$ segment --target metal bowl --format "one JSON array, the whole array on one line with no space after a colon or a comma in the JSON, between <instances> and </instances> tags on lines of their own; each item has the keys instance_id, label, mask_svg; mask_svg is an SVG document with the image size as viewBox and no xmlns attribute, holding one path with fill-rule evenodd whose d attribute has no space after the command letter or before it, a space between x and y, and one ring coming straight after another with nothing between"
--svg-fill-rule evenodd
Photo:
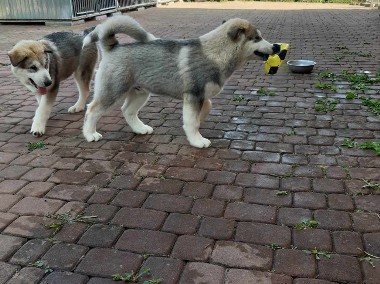
<instances>
[{"instance_id":1,"label":"metal bowl","mask_svg":"<svg viewBox=\"0 0 380 284\"><path fill-rule=\"evenodd\" d=\"M307 60L289 60L291 61L287 61L288 69L294 73L310 73L313 69L313 68L316 63L315 61Z\"/></svg>"}]
</instances>

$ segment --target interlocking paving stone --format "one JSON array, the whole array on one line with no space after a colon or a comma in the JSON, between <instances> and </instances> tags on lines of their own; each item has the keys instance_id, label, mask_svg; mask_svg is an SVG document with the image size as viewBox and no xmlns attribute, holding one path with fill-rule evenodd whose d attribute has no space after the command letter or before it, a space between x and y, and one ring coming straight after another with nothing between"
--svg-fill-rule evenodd
<instances>
[{"instance_id":1,"label":"interlocking paving stone","mask_svg":"<svg viewBox=\"0 0 380 284\"><path fill-rule=\"evenodd\" d=\"M194 203L192 211L192 214L201 216L205 216L218 217L222 216L225 207L225 203L223 201L210 199L197 199Z\"/></svg>"},{"instance_id":2,"label":"interlocking paving stone","mask_svg":"<svg viewBox=\"0 0 380 284\"><path fill-rule=\"evenodd\" d=\"M374 260L373 262L373 266L371 265L367 262L363 262L362 265L363 270L364 274L364 279L365 283L372 284L376 284L378 281L378 276L380 272L380 260Z\"/></svg>"},{"instance_id":3,"label":"interlocking paving stone","mask_svg":"<svg viewBox=\"0 0 380 284\"><path fill-rule=\"evenodd\" d=\"M38 215L42 216L55 213L64 203L64 201L52 199L45 198L29 197L25 197L22 199L9 210L9 212L14 213L21 215Z\"/></svg>"},{"instance_id":4,"label":"interlocking paving stone","mask_svg":"<svg viewBox=\"0 0 380 284\"><path fill-rule=\"evenodd\" d=\"M58 272L54 271L45 278L43 280L41 283L46 284L60 283L64 284L65 283L70 284L68 283L77 284L83 284L87 282L88 281L88 277L84 275L68 272Z\"/></svg>"},{"instance_id":5,"label":"interlocking paving stone","mask_svg":"<svg viewBox=\"0 0 380 284\"><path fill-rule=\"evenodd\" d=\"M363 250L363 246L360 234L356 232L344 231L335 231L337 232L333 232L333 240L336 253L355 255L361 255Z\"/></svg>"},{"instance_id":6,"label":"interlocking paving stone","mask_svg":"<svg viewBox=\"0 0 380 284\"><path fill-rule=\"evenodd\" d=\"M213 243L212 239L202 237L186 235L178 237L178 238L173 249L172 254L173 257L185 260L196 261L204 261L208 260L209 256L211 255Z\"/></svg>"},{"instance_id":7,"label":"interlocking paving stone","mask_svg":"<svg viewBox=\"0 0 380 284\"><path fill-rule=\"evenodd\" d=\"M310 250L316 248L320 250L331 251L332 249L332 243L329 231L325 230L317 229L309 229L299 230L293 229L293 245L299 249L306 249Z\"/></svg>"},{"instance_id":8,"label":"interlocking paving stone","mask_svg":"<svg viewBox=\"0 0 380 284\"><path fill-rule=\"evenodd\" d=\"M47 240L36 239L32 239L27 242L14 254L10 260L11 263L23 265L25 266L36 261L50 248L52 244Z\"/></svg>"},{"instance_id":9,"label":"interlocking paving stone","mask_svg":"<svg viewBox=\"0 0 380 284\"><path fill-rule=\"evenodd\" d=\"M0 262L0 283L6 283L7 280L11 278L14 273L19 269L19 267L15 265L9 264L5 262Z\"/></svg>"},{"instance_id":10,"label":"interlocking paving stone","mask_svg":"<svg viewBox=\"0 0 380 284\"><path fill-rule=\"evenodd\" d=\"M220 266L212 264L199 262L189 262L186 266L179 282L177 283L190 283L199 284L203 283L218 284L224 283L224 268Z\"/></svg>"},{"instance_id":11,"label":"interlocking paving stone","mask_svg":"<svg viewBox=\"0 0 380 284\"><path fill-rule=\"evenodd\" d=\"M19 180L15 180L9 179L11 180L5 180L1 182L0 183L0 193L10 194L15 193L19 190L25 185L28 183L25 181Z\"/></svg>"},{"instance_id":12,"label":"interlocking paving stone","mask_svg":"<svg viewBox=\"0 0 380 284\"><path fill-rule=\"evenodd\" d=\"M6 235L0 235L0 260L4 261L8 260L11 255L22 246L22 245L26 240L26 239L19 237L10 236Z\"/></svg>"},{"instance_id":13,"label":"interlocking paving stone","mask_svg":"<svg viewBox=\"0 0 380 284\"><path fill-rule=\"evenodd\" d=\"M141 120L155 128L151 135L135 135L126 123L119 106L114 106L99 121L97 127L105 139L92 143L86 142L82 135L84 113L68 114L67 109L75 103L78 92L72 76L62 83L44 136L32 137L29 132L37 104L35 98L12 74L7 53L18 40L39 38L56 30L72 30L79 33L100 23L105 17L68 26L2 25L0 39L0 235L3 241L0 283L39 283L101 284L112 283L112 274L151 269L152 275L166 283L246 283L303 284L356 283L377 284L379 262L374 260L375 269L362 258L364 250L379 257L380 209L379 194L366 183L379 183L380 160L373 149L345 148L343 140L348 138L360 143L377 140L380 127L380 119L363 104L363 97L376 98L379 88L378 84L368 84L369 91L355 90L361 99L349 100L345 98L352 84L340 78L335 81L319 76L320 72L365 72L372 78L376 76L380 54L376 31L379 16L378 9L348 4L239 2L226 1L222 3L207 2L187 3L177 2L155 8L127 12L157 37L187 39L207 33L229 18L238 17L250 20L261 30L263 37L272 42L282 41L290 44L289 60L303 58L315 60L317 64L311 74L291 74L284 63L275 75L266 76L262 60L252 60L234 72L218 95L213 98L213 109L200 127L200 132L213 143L208 149L198 149L189 145L182 127L182 104L180 100L152 95L140 113ZM320 113L315 110L316 99L337 99L337 110ZM54 265L54 272L43 276L43 270L28 265L45 258ZM293 226L312 218L320 222L315 229L296 230ZM330 260L322 255L319 260L301 250L315 249L331 252ZM28 151L27 142L45 141L47 148ZM316 88L318 81L338 87L337 92ZM69 211L72 216L59 226L58 217L64 216ZM259 89L274 91L274 96L258 94ZM77 221L86 216L97 216L86 222ZM70 254L68 247L81 248ZM60 228L49 228L53 223ZM122 42L126 36L118 35Z\"/></svg>"},{"instance_id":14,"label":"interlocking paving stone","mask_svg":"<svg viewBox=\"0 0 380 284\"><path fill-rule=\"evenodd\" d=\"M21 189L18 193L20 195L26 196L43 197L50 189L54 187L54 184L49 182L31 182L29 183L23 187Z\"/></svg>"},{"instance_id":15,"label":"interlocking paving stone","mask_svg":"<svg viewBox=\"0 0 380 284\"><path fill-rule=\"evenodd\" d=\"M354 230L360 232L373 232L380 231L380 219L379 219L377 214L375 213L370 213L358 212L352 214L353 226Z\"/></svg>"},{"instance_id":16,"label":"interlocking paving stone","mask_svg":"<svg viewBox=\"0 0 380 284\"><path fill-rule=\"evenodd\" d=\"M125 250L129 250L134 252L143 253L157 254L162 255L168 255L170 252L174 244L176 239L176 235L170 233L154 231L144 230L139 230L129 229L124 232L115 245L115 248Z\"/></svg>"},{"instance_id":17,"label":"interlocking paving stone","mask_svg":"<svg viewBox=\"0 0 380 284\"><path fill-rule=\"evenodd\" d=\"M182 213L188 213L190 210L193 202L192 198L188 197L171 195L165 194L151 194L144 203L143 207L160 211Z\"/></svg>"},{"instance_id":18,"label":"interlocking paving stone","mask_svg":"<svg viewBox=\"0 0 380 284\"><path fill-rule=\"evenodd\" d=\"M111 222L113 224L121 225L125 227L132 228L138 228L156 230L160 228L164 221L167 215L165 212L147 209L137 208L126 208L126 207L119 210Z\"/></svg>"},{"instance_id":19,"label":"interlocking paving stone","mask_svg":"<svg viewBox=\"0 0 380 284\"><path fill-rule=\"evenodd\" d=\"M206 217L204 217L199 228L199 235L210 238L217 239L223 239L227 240L231 238L233 236L235 228L235 221L231 220L226 220L221 218Z\"/></svg>"},{"instance_id":20,"label":"interlocking paving stone","mask_svg":"<svg viewBox=\"0 0 380 284\"><path fill-rule=\"evenodd\" d=\"M367 252L368 252L376 256L380 254L380 233L367 233L363 235L364 243Z\"/></svg>"},{"instance_id":21,"label":"interlocking paving stone","mask_svg":"<svg viewBox=\"0 0 380 284\"><path fill-rule=\"evenodd\" d=\"M35 284L40 283L40 281L43 277L45 273L42 269L37 268L33 267L24 267L7 282L7 283L12 284Z\"/></svg>"},{"instance_id":22,"label":"interlocking paving stone","mask_svg":"<svg viewBox=\"0 0 380 284\"><path fill-rule=\"evenodd\" d=\"M235 202L227 205L224 216L227 218L231 218L236 219L242 221L251 221L267 223L274 223L275 221L276 211L275 207L261 205L251 204L239 202Z\"/></svg>"},{"instance_id":23,"label":"interlocking paving stone","mask_svg":"<svg viewBox=\"0 0 380 284\"><path fill-rule=\"evenodd\" d=\"M72 201L74 200L79 201L83 201L85 202L91 196L94 191L94 189L89 186L66 185L57 185L57 186L51 189L46 195L46 197L63 200Z\"/></svg>"},{"instance_id":24,"label":"interlocking paving stone","mask_svg":"<svg viewBox=\"0 0 380 284\"><path fill-rule=\"evenodd\" d=\"M7 194L0 194L0 211L7 211L15 204L21 199L21 197L17 195Z\"/></svg>"},{"instance_id":25,"label":"interlocking paving stone","mask_svg":"<svg viewBox=\"0 0 380 284\"><path fill-rule=\"evenodd\" d=\"M76 272L93 276L108 277L120 272L127 271L137 271L141 264L143 259L143 257L137 254L122 251L113 249L99 248L94 248L89 251L81 261L75 270Z\"/></svg>"},{"instance_id":26,"label":"interlocking paving stone","mask_svg":"<svg viewBox=\"0 0 380 284\"><path fill-rule=\"evenodd\" d=\"M296 278L293 283L296 284L334 284L338 282L332 282L325 280L316 279L304 278Z\"/></svg>"},{"instance_id":27,"label":"interlocking paving stone","mask_svg":"<svg viewBox=\"0 0 380 284\"><path fill-rule=\"evenodd\" d=\"M14 221L2 232L4 233L12 235L25 237L32 238L46 238L52 235L54 230L47 227L54 222L50 219L44 218L45 217L31 216L21 216Z\"/></svg>"},{"instance_id":28,"label":"interlocking paving stone","mask_svg":"<svg viewBox=\"0 0 380 284\"><path fill-rule=\"evenodd\" d=\"M331 256L330 258L322 257L318 262L319 276L320 278L332 281L345 282L349 281L351 282L358 283L362 281L362 276L360 270L360 266L359 261L355 257L336 254ZM351 269L340 269L343 267L348 267Z\"/></svg>"},{"instance_id":29,"label":"interlocking paving stone","mask_svg":"<svg viewBox=\"0 0 380 284\"><path fill-rule=\"evenodd\" d=\"M277 250L275 256L274 268L277 273L282 273L293 276L310 277L314 277L316 273L316 262L314 256L306 254L306 253L300 250L282 249L284 250Z\"/></svg>"},{"instance_id":30,"label":"interlocking paving stone","mask_svg":"<svg viewBox=\"0 0 380 284\"><path fill-rule=\"evenodd\" d=\"M319 227L321 228L337 230L350 230L352 225L351 223L351 219L349 213L340 211L330 210L316 210L314 213L314 219L316 219L319 223Z\"/></svg>"},{"instance_id":31,"label":"interlocking paving stone","mask_svg":"<svg viewBox=\"0 0 380 284\"><path fill-rule=\"evenodd\" d=\"M75 223L76 222L72 223L71 223L63 225L60 229L54 236L55 240L62 242L71 243L76 243L78 240L83 234L87 229L89 225L81 222Z\"/></svg>"},{"instance_id":32,"label":"interlocking paving stone","mask_svg":"<svg viewBox=\"0 0 380 284\"><path fill-rule=\"evenodd\" d=\"M266 247L236 242L224 241L217 241L213 251L211 257L212 262L218 263L230 267L262 269L266 270L270 268L272 264L272 250Z\"/></svg>"},{"instance_id":33,"label":"interlocking paving stone","mask_svg":"<svg viewBox=\"0 0 380 284\"><path fill-rule=\"evenodd\" d=\"M116 226L112 226L112 227L100 224L95 224L88 229L79 240L78 243L79 244L92 247L110 247L115 242L122 232L122 228Z\"/></svg>"},{"instance_id":34,"label":"interlocking paving stone","mask_svg":"<svg viewBox=\"0 0 380 284\"><path fill-rule=\"evenodd\" d=\"M163 225L162 230L168 232L178 234L194 234L196 231L201 218L198 216L187 214L171 213L166 219L164 224Z\"/></svg>"},{"instance_id":35,"label":"interlocking paving stone","mask_svg":"<svg viewBox=\"0 0 380 284\"><path fill-rule=\"evenodd\" d=\"M146 277L142 277L142 280L148 280L152 278L155 279L160 279L164 283L173 284L178 283L179 278L181 274L184 264L182 260L168 258L164 257L155 257L151 256L142 264L141 270L148 269L150 270L150 275Z\"/></svg>"},{"instance_id":36,"label":"interlocking paving stone","mask_svg":"<svg viewBox=\"0 0 380 284\"><path fill-rule=\"evenodd\" d=\"M86 253L88 249L87 247L79 245L62 243L60 243L51 247L41 259L46 264L53 268L59 268L65 270L72 270L80 260Z\"/></svg>"},{"instance_id":37,"label":"interlocking paving stone","mask_svg":"<svg viewBox=\"0 0 380 284\"><path fill-rule=\"evenodd\" d=\"M308 209L298 208L280 208L278 214L278 223L284 225L290 226L292 227L305 221L305 220L309 220L312 219L312 211Z\"/></svg>"},{"instance_id":38,"label":"interlocking paving stone","mask_svg":"<svg viewBox=\"0 0 380 284\"><path fill-rule=\"evenodd\" d=\"M291 243L291 231L288 227L270 224L265 224L246 222L241 222L237 224L235 240L242 242L254 243L263 245L267 245L276 244L282 247L289 247Z\"/></svg>"},{"instance_id":39,"label":"interlocking paving stone","mask_svg":"<svg viewBox=\"0 0 380 284\"><path fill-rule=\"evenodd\" d=\"M19 216L15 215L17 214L7 213L1 213L0 216L0 231L1 231L6 227Z\"/></svg>"}]
</instances>

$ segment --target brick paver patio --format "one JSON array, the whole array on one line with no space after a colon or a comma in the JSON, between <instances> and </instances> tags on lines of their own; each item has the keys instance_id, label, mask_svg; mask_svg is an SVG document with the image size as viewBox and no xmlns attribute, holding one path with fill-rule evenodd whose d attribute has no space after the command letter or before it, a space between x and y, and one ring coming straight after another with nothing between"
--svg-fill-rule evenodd
<instances>
[{"instance_id":1,"label":"brick paver patio","mask_svg":"<svg viewBox=\"0 0 380 284\"><path fill-rule=\"evenodd\" d=\"M67 110L76 100L77 92L73 79L64 81L45 136L33 139L29 132L36 104L34 97L11 74L6 53L19 39L35 39L52 31L73 29L78 32L99 22L93 21L73 26L0 25L0 44L0 283L87 283L91 284L112 283L112 275L150 268L151 274L140 280L161 279L163 283L292 283L296 284L359 283L380 283L380 240L380 158L374 150L342 147L343 139L348 138L360 142L380 140L380 120L360 99L348 100L345 95L351 90L347 82L335 81L336 91L318 89L315 85L318 81L330 84L329 80L318 77L319 72L368 71L373 77L380 68L379 10L347 5L292 3L227 2L223 3L173 3L168 6L129 13L151 32L159 37L188 38L204 34L231 17L241 17L254 22L269 41L291 43L287 59L305 58L318 61L314 72L307 75L291 74L284 65L275 76L265 75L262 61L251 61L240 70L236 71L214 103L213 110L200 131L213 142L210 148L201 150L188 146L181 125L181 101L153 97L141 113L142 119L155 128L154 134L145 136L134 135L124 121L118 107L100 120L99 128L105 139L95 143L86 143L80 133L84 114L68 114ZM321 113L315 110L317 99L337 100L336 110ZM380 84L371 84L369 90L356 92L367 97L379 98ZM46 148L29 151L26 144L41 140L46 143ZM256 93L260 89L275 92L274 96ZM299 229L302 224L313 228Z\"/></svg>"}]
</instances>

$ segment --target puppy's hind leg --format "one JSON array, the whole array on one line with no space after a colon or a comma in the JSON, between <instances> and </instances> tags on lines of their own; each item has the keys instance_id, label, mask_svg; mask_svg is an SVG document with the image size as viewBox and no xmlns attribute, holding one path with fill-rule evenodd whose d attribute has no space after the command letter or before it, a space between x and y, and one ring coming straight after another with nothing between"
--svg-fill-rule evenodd
<instances>
[{"instance_id":1,"label":"puppy's hind leg","mask_svg":"<svg viewBox=\"0 0 380 284\"><path fill-rule=\"evenodd\" d=\"M185 94L184 98L183 107L183 128L190 144L195 147L200 148L205 148L210 147L211 141L205 138L200 134L199 130L201 119L205 117L208 113L207 109L209 108L204 109L201 117L201 109L203 109L203 103L200 102L191 95Z\"/></svg>"},{"instance_id":2,"label":"puppy's hind leg","mask_svg":"<svg viewBox=\"0 0 380 284\"><path fill-rule=\"evenodd\" d=\"M101 77L97 77L95 83L95 92L93 100L87 105L87 109L84 120L83 130L83 134L85 138L88 142L97 141L101 139L102 135L96 131L96 125L98 121L101 117L106 111L115 101L117 97L112 95L112 90L111 86L107 86L103 80L102 82L102 75L100 73L96 75Z\"/></svg>"},{"instance_id":3,"label":"puppy's hind leg","mask_svg":"<svg viewBox=\"0 0 380 284\"><path fill-rule=\"evenodd\" d=\"M210 112L212 107L212 103L210 99L205 99L201 108L200 115L200 122L203 122L206 118Z\"/></svg>"},{"instance_id":4,"label":"puppy's hind leg","mask_svg":"<svg viewBox=\"0 0 380 284\"><path fill-rule=\"evenodd\" d=\"M86 105L87 100L90 94L90 84L93 74L93 72L94 66L89 66L88 70L84 70L80 67L75 71L74 76L75 81L79 92L79 96L77 102L67 110L70 113L74 113L79 112L84 110Z\"/></svg>"},{"instance_id":5,"label":"puppy's hind leg","mask_svg":"<svg viewBox=\"0 0 380 284\"><path fill-rule=\"evenodd\" d=\"M68 109L68 112L71 113L79 112L85 109L86 102L90 94L90 85L93 75L97 59L97 50L96 46L91 46L82 50L82 52L79 65L74 74L74 77L79 93L78 101L74 105Z\"/></svg>"},{"instance_id":6,"label":"puppy's hind leg","mask_svg":"<svg viewBox=\"0 0 380 284\"><path fill-rule=\"evenodd\" d=\"M139 119L138 114L139 110L145 105L149 98L149 93L144 90L140 90L133 88L127 93L125 101L121 109L126 120L129 125L134 133L139 134L150 134L153 132L153 128L145 124Z\"/></svg>"},{"instance_id":7,"label":"puppy's hind leg","mask_svg":"<svg viewBox=\"0 0 380 284\"><path fill-rule=\"evenodd\" d=\"M82 80L81 75L78 75L79 71L75 71L74 78L79 92L79 96L77 102L67 110L70 113L74 113L82 111L85 109L87 98L88 98L90 93L89 82L87 83Z\"/></svg>"},{"instance_id":8,"label":"puppy's hind leg","mask_svg":"<svg viewBox=\"0 0 380 284\"><path fill-rule=\"evenodd\" d=\"M84 120L83 130L83 134L85 138L88 142L97 141L101 139L102 139L102 135L96 131L96 125L98 121L107 109L101 102L101 101L95 98L92 102L87 105L87 109Z\"/></svg>"}]
</instances>

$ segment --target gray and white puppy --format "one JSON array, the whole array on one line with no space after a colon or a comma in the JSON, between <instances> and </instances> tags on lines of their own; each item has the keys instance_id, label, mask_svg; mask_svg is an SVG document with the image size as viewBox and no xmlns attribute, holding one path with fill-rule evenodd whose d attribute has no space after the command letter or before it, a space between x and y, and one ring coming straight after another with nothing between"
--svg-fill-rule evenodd
<instances>
[{"instance_id":1,"label":"gray and white puppy","mask_svg":"<svg viewBox=\"0 0 380 284\"><path fill-rule=\"evenodd\" d=\"M77 102L67 110L71 113L78 112L84 110L90 89L90 82L92 78L95 65L97 61L97 49L96 44L91 44L82 49L84 36L94 28L85 31L83 35L77 34L70 32L58 32L47 35L39 40L20 40L8 53L11 63L11 67L12 71L22 84L35 94L38 104L31 129L31 133L35 136L40 136L45 133L46 125L57 96L60 82L64 80L73 74L79 91L79 97Z\"/></svg>"},{"instance_id":2,"label":"gray and white puppy","mask_svg":"<svg viewBox=\"0 0 380 284\"><path fill-rule=\"evenodd\" d=\"M200 148L209 147L211 142L199 133L200 122L204 120L211 110L211 98L219 93L226 81L236 69L242 66L258 52L266 54L273 54L273 45L262 38L260 31L256 27L246 20L236 18L229 20L210 32L197 38L184 40L168 39L157 39L151 34L145 31L138 22L127 16L117 16L109 19L102 24L97 26L84 40L84 46L99 40L102 53L102 58L95 79L94 97L87 109L83 129L83 134L87 141L97 141L103 137L96 130L96 123L108 108L120 99L124 99L124 103L121 109L127 122L135 133L142 134L149 134L153 132L152 127L144 124L138 117L138 113L148 99L150 93L169 96L183 100L183 128L189 142L192 146ZM114 35L118 33L126 34L138 41L120 45Z\"/></svg>"}]
</instances>

